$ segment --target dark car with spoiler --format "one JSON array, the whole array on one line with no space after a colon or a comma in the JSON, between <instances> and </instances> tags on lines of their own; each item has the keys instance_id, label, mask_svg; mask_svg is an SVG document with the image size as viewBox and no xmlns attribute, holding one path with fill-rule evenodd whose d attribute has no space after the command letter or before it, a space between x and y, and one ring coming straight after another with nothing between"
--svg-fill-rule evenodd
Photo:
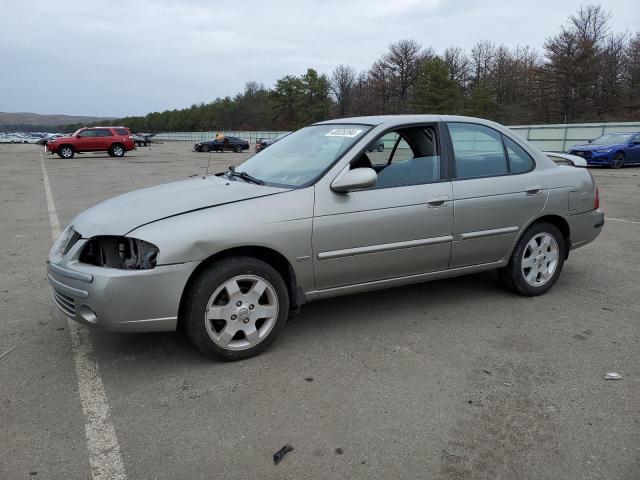
<instances>
[{"instance_id":1,"label":"dark car with spoiler","mask_svg":"<svg viewBox=\"0 0 640 480\"><path fill-rule=\"evenodd\" d=\"M226 136L222 139L219 139L197 143L194 146L194 151L199 152L208 152L212 151L216 152L231 151L239 153L249 149L249 142L239 138L230 136Z\"/></svg>"}]
</instances>

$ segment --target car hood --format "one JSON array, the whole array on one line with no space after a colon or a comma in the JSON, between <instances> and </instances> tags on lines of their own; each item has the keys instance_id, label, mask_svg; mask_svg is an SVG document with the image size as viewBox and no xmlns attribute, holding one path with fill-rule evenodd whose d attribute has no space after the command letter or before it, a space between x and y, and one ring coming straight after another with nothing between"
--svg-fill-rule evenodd
<instances>
[{"instance_id":1,"label":"car hood","mask_svg":"<svg viewBox=\"0 0 640 480\"><path fill-rule=\"evenodd\" d=\"M621 144L599 145L597 145L586 143L588 144L573 145L575 146L570 147L570 150L590 151L599 150L607 150L617 148L625 146Z\"/></svg>"},{"instance_id":2,"label":"car hood","mask_svg":"<svg viewBox=\"0 0 640 480\"><path fill-rule=\"evenodd\" d=\"M150 187L109 198L79 214L72 222L75 230L81 234L84 239L100 235L124 235L138 227L155 221L193 211L284 192L289 190L287 189L250 184L240 180L230 180L212 175Z\"/></svg>"}]
</instances>

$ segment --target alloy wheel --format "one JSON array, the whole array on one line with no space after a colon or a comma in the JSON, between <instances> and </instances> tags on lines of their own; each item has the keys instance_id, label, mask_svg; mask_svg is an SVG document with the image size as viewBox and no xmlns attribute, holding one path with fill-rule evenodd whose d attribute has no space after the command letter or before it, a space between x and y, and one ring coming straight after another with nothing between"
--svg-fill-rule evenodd
<instances>
[{"instance_id":1,"label":"alloy wheel","mask_svg":"<svg viewBox=\"0 0 640 480\"><path fill-rule=\"evenodd\" d=\"M229 279L216 289L210 298L205 309L204 319L207 333L214 343L227 350L244 350L255 346L268 336L276 323L279 307L278 299L275 289L267 280L255 275L240 275Z\"/></svg>"},{"instance_id":2,"label":"alloy wheel","mask_svg":"<svg viewBox=\"0 0 640 480\"><path fill-rule=\"evenodd\" d=\"M530 286L539 287L546 284L553 276L558 266L559 252L559 248L556 239L550 234L543 232L534 236L527 244L522 255L521 268L524 279Z\"/></svg>"}]
</instances>

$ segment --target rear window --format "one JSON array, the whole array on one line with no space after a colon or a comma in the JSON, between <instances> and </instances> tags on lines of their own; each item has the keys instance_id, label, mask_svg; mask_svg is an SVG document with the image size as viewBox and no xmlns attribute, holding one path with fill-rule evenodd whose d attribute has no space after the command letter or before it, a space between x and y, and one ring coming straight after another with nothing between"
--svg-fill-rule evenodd
<instances>
[{"instance_id":1,"label":"rear window","mask_svg":"<svg viewBox=\"0 0 640 480\"><path fill-rule=\"evenodd\" d=\"M118 135L130 135L130 133L128 129L122 128L116 128L115 130Z\"/></svg>"}]
</instances>

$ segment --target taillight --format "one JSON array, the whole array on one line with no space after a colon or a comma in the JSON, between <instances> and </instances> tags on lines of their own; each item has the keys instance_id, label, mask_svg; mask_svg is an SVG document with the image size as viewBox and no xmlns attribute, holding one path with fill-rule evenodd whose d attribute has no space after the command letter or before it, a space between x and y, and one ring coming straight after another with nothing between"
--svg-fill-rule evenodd
<instances>
[{"instance_id":1,"label":"taillight","mask_svg":"<svg viewBox=\"0 0 640 480\"><path fill-rule=\"evenodd\" d=\"M594 210L599 208L600 204L599 197L599 191L598 187L596 187L594 203Z\"/></svg>"}]
</instances>

